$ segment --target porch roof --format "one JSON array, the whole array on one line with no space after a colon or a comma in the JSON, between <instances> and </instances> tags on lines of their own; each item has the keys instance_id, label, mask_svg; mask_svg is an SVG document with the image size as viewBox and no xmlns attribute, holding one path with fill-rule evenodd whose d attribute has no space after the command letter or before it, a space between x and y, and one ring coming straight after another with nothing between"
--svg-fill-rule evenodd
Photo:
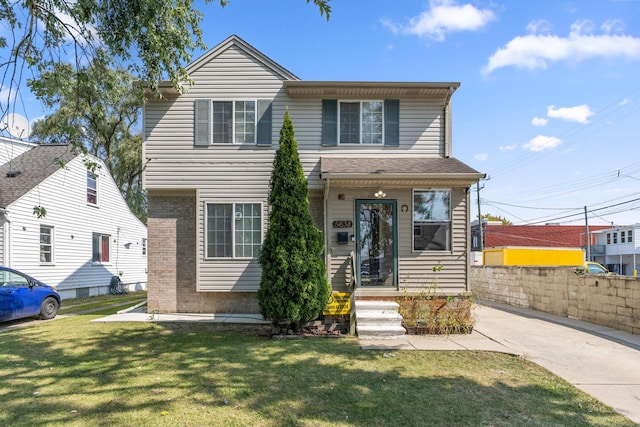
<instances>
[{"instance_id":1,"label":"porch roof","mask_svg":"<svg viewBox=\"0 0 640 427\"><path fill-rule=\"evenodd\" d=\"M395 179L436 179L459 180L472 183L486 176L455 158L447 158L417 157L406 157L379 158L373 157L321 157L321 179L339 179Z\"/></svg>"}]
</instances>

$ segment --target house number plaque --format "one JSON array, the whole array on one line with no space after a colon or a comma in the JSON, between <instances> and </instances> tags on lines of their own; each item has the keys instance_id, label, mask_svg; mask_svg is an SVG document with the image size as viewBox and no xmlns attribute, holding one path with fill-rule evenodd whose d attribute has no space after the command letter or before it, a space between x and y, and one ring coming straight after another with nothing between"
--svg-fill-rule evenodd
<instances>
[{"instance_id":1,"label":"house number plaque","mask_svg":"<svg viewBox=\"0 0 640 427\"><path fill-rule=\"evenodd\" d=\"M350 220L341 220L339 221L333 221L332 226L333 224L333 228L350 228L353 226L353 222Z\"/></svg>"}]
</instances>

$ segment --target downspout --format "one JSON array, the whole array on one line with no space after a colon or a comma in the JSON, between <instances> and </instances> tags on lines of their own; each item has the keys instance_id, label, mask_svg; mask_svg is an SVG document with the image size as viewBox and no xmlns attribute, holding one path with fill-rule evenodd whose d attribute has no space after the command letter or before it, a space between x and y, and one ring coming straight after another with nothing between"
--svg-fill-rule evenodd
<instances>
[{"instance_id":1,"label":"downspout","mask_svg":"<svg viewBox=\"0 0 640 427\"><path fill-rule=\"evenodd\" d=\"M326 178L324 188L324 227L325 249L325 257L327 280L331 285L331 255L330 240L329 229L330 231L329 222L330 221L329 214L329 210L330 206L329 199L330 182L330 178Z\"/></svg>"},{"instance_id":2,"label":"downspout","mask_svg":"<svg viewBox=\"0 0 640 427\"><path fill-rule=\"evenodd\" d=\"M3 216L4 220L1 225L3 228L3 241L1 242L3 246L3 258L1 261L2 265L7 267L11 267L10 256L8 250L11 246L10 243L11 233L10 220L8 217L9 211L4 208L0 208L0 212Z\"/></svg>"},{"instance_id":3,"label":"downspout","mask_svg":"<svg viewBox=\"0 0 640 427\"><path fill-rule=\"evenodd\" d=\"M451 98L455 90L453 86L450 86L448 94L443 105L444 127L443 134L444 140L444 157L447 158L451 157L452 133L452 123L450 111L450 104Z\"/></svg>"}]
</instances>

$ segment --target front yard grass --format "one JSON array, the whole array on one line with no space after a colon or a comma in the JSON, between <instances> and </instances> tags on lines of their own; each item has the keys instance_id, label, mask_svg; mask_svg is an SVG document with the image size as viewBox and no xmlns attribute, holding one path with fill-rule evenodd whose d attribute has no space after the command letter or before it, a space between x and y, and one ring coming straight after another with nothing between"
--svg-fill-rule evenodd
<instances>
[{"instance_id":1,"label":"front yard grass","mask_svg":"<svg viewBox=\"0 0 640 427\"><path fill-rule=\"evenodd\" d=\"M487 352L362 351L354 338L317 338L273 340L262 334L263 328L187 323L89 323L99 316L93 313L62 318L0 333L0 425L23 426L209 426L358 426L493 425L630 426L634 424L611 409L538 366L513 356Z\"/></svg>"}]
</instances>

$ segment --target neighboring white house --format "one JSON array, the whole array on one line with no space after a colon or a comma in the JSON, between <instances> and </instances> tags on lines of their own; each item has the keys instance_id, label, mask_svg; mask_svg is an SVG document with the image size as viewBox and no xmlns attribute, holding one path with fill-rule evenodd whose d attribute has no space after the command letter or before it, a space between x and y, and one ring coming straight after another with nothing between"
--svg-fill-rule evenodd
<instances>
[{"instance_id":1,"label":"neighboring white house","mask_svg":"<svg viewBox=\"0 0 640 427\"><path fill-rule=\"evenodd\" d=\"M596 237L596 246L591 249L592 259L606 266L609 270L622 275L633 276L637 276L638 268L640 264L640 224L613 227L612 228L593 232Z\"/></svg>"},{"instance_id":2,"label":"neighboring white house","mask_svg":"<svg viewBox=\"0 0 640 427\"><path fill-rule=\"evenodd\" d=\"M111 279L116 274L132 290L146 289L147 273L147 230L145 225L131 212L103 162L94 157L72 154L68 145L37 145L0 166L0 264L25 272L55 287L64 299L108 293ZM39 219L34 209L39 206L46 210L46 215ZM86 165L84 159L97 163L98 167L92 171Z\"/></svg>"},{"instance_id":3,"label":"neighboring white house","mask_svg":"<svg viewBox=\"0 0 640 427\"><path fill-rule=\"evenodd\" d=\"M11 137L11 138L0 136L0 165L3 164L36 146L36 144L31 143L20 140L20 139Z\"/></svg>"},{"instance_id":4,"label":"neighboring white house","mask_svg":"<svg viewBox=\"0 0 640 427\"><path fill-rule=\"evenodd\" d=\"M401 296L404 288L415 291L438 282L438 293L453 296L468 292L470 199L469 188L484 175L452 157L451 97L460 84L455 82L391 82L303 81L237 36L230 37L186 67L194 83L183 95L166 82L161 82L162 98L150 96L144 110L144 187L148 190L149 264L149 306L161 312L258 312L257 297L262 270L256 259L269 219L269 180L286 109L290 113L303 169L308 182L310 209L318 228L324 231L328 276L334 291L353 292L356 299L371 293L391 298Z\"/></svg>"}]
</instances>

